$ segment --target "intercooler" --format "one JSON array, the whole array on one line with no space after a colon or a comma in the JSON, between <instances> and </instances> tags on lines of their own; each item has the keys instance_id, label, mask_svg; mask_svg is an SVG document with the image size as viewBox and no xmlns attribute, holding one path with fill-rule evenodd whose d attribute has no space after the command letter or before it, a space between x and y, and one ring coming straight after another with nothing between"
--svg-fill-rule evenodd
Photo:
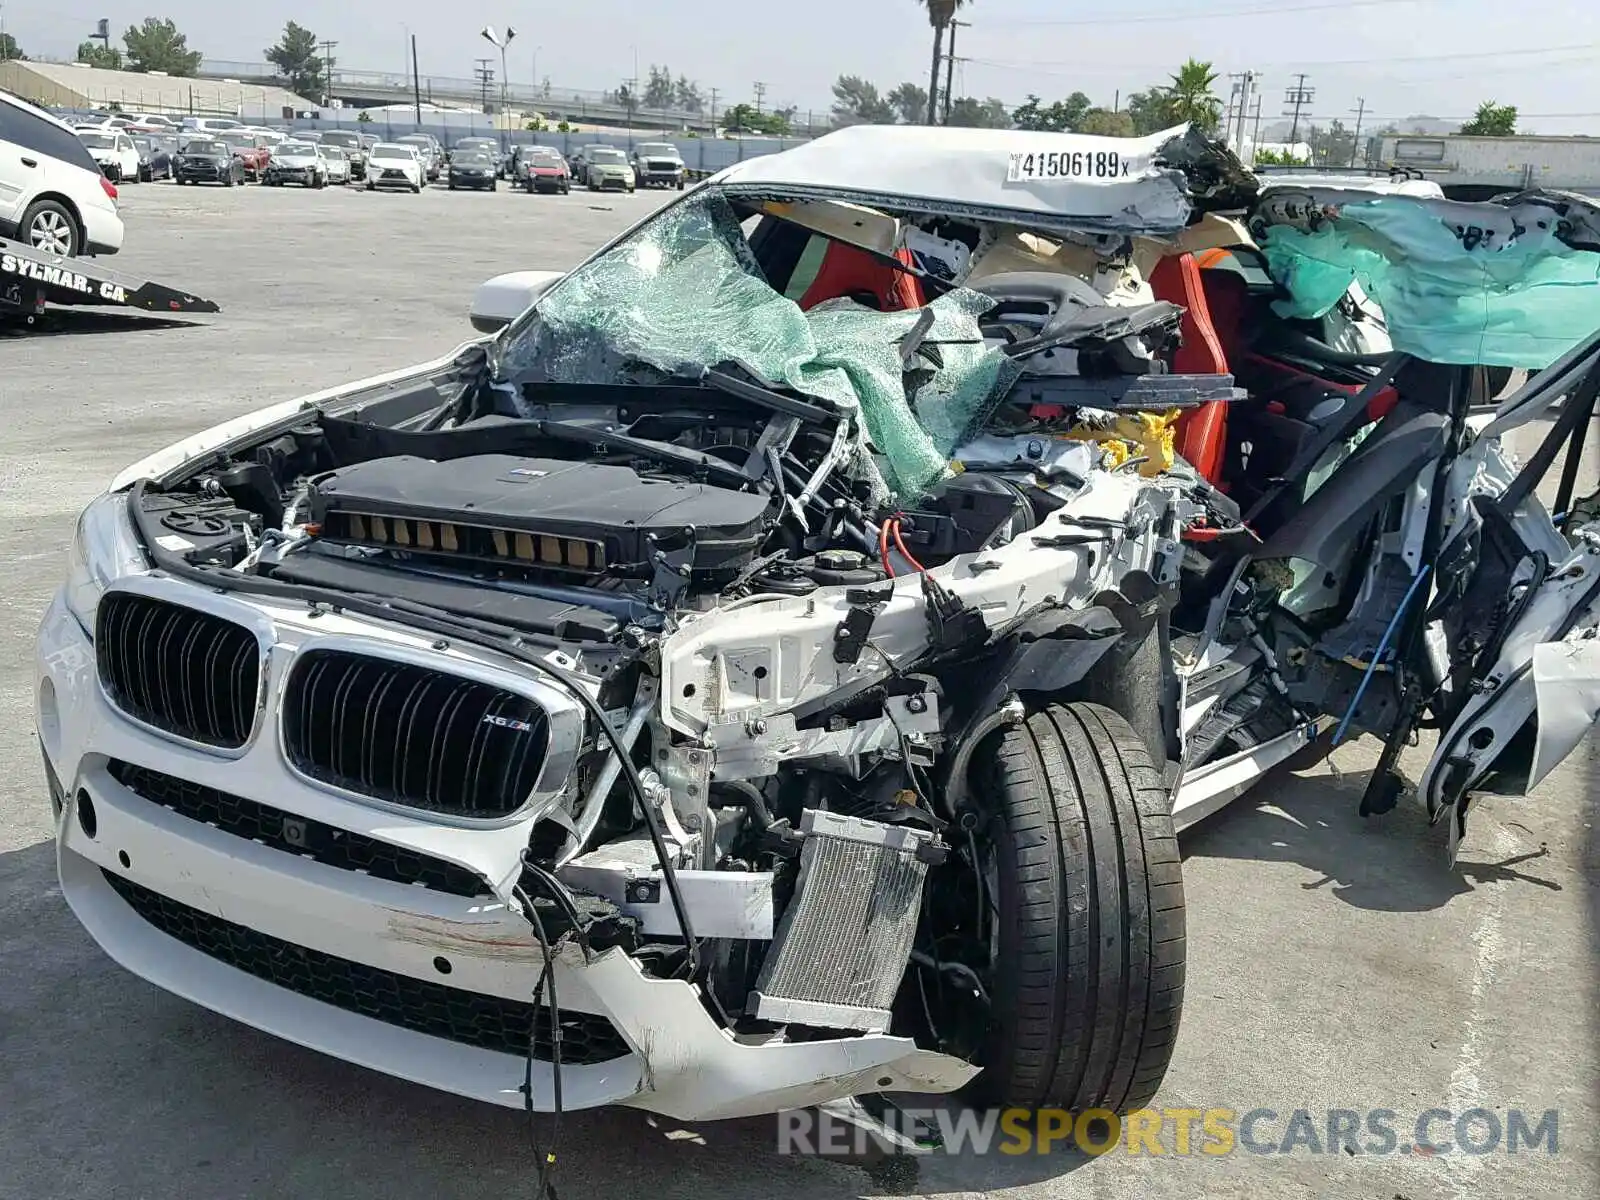
<instances>
[{"instance_id":1,"label":"intercooler","mask_svg":"<svg viewBox=\"0 0 1600 1200\"><path fill-rule=\"evenodd\" d=\"M919 918L927 866L920 852L935 836L928 832L815 810L804 811L800 829L804 837L794 898L784 913L749 1000L749 1010L761 1020L877 1032L888 1028L891 1008L910 955Z\"/></svg>"}]
</instances>

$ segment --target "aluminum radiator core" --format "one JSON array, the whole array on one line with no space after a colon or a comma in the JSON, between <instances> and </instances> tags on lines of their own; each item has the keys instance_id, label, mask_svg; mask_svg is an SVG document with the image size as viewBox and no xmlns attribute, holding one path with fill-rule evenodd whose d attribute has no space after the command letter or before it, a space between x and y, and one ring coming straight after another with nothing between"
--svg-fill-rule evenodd
<instances>
[{"instance_id":1,"label":"aluminum radiator core","mask_svg":"<svg viewBox=\"0 0 1600 1200\"><path fill-rule=\"evenodd\" d=\"M877 1032L888 1028L893 1002L908 963L919 918L927 866L917 852L935 837L926 831L807 809L799 827L804 837L794 898L784 913L749 1000L749 1010L760 1020Z\"/></svg>"}]
</instances>

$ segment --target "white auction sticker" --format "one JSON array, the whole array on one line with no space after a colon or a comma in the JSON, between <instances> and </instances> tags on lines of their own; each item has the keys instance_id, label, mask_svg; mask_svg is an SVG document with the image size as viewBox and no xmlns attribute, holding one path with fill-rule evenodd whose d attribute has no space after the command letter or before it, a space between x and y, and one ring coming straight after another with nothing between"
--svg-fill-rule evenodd
<instances>
[{"instance_id":1,"label":"white auction sticker","mask_svg":"<svg viewBox=\"0 0 1600 1200\"><path fill-rule=\"evenodd\" d=\"M1026 182L1060 180L1081 181L1111 181L1133 178L1142 173L1146 165L1147 156L1126 156L1112 150L1086 150L1082 151L1047 151L1010 153L1008 159L1007 182Z\"/></svg>"}]
</instances>

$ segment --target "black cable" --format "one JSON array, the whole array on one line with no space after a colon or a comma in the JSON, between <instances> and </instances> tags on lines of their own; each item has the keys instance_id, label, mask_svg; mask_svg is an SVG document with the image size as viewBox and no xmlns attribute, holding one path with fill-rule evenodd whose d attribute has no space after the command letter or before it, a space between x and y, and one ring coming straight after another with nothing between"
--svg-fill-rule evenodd
<instances>
[{"instance_id":1,"label":"black cable","mask_svg":"<svg viewBox=\"0 0 1600 1200\"><path fill-rule=\"evenodd\" d=\"M530 1136L540 1160L534 1200L559 1200L551 1177L556 1163L563 1103L561 1049L562 1036L552 948L536 906L520 886L514 886L512 892L533 928L542 951L543 965L534 993L534 1010L530 1017L529 1046L525 1070L525 1110L529 1117ZM541 1151L533 1134L532 1064L534 1060L536 1040L537 1012L545 988L548 987L551 1037L552 1093L552 1123L548 1149Z\"/></svg>"},{"instance_id":2,"label":"black cable","mask_svg":"<svg viewBox=\"0 0 1600 1200\"><path fill-rule=\"evenodd\" d=\"M598 703L573 676L529 650L519 635L508 636L502 627L462 619L434 607L408 600L287 583L228 570L197 568L178 555L159 547L145 530L141 501L148 481L142 479L131 488L128 507L147 554L163 571L218 591L236 591L287 599L310 605L320 604L460 640L511 658L549 677L583 707L618 757L624 779L643 814L686 945L689 978L697 976L701 955L659 819L630 755Z\"/></svg>"}]
</instances>

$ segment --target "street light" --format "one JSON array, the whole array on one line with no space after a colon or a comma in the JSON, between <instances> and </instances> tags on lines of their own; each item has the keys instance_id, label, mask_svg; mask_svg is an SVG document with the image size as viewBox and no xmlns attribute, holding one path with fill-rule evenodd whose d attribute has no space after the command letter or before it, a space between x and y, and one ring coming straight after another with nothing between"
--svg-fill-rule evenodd
<instances>
[{"instance_id":1,"label":"street light","mask_svg":"<svg viewBox=\"0 0 1600 1200\"><path fill-rule=\"evenodd\" d=\"M485 26L480 35L499 49L502 62L500 111L503 116L507 108L507 73L506 56L509 45L516 35L516 31L508 25L502 39L492 26ZM502 149L506 144L506 131L502 127Z\"/></svg>"}]
</instances>

